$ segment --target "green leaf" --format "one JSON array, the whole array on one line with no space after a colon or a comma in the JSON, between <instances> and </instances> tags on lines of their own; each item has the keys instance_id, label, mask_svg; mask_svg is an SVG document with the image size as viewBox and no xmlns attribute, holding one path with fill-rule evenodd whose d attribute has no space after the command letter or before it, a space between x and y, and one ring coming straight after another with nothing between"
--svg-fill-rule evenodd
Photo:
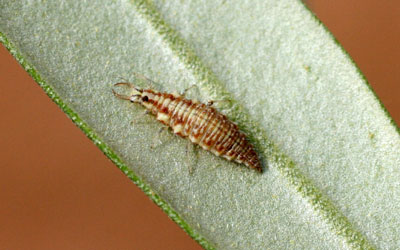
<instances>
[{"instance_id":1,"label":"green leaf","mask_svg":"<svg viewBox=\"0 0 400 250\"><path fill-rule=\"evenodd\" d=\"M292 249L395 248L400 245L400 188L400 138L395 126L351 60L318 21L299 1L260 1L131 1L2 1L0 5L0 40L44 90L102 151L182 228L205 248L235 249ZM139 122L130 123L143 112L143 108L115 98L110 89L122 77L143 87L147 84L134 78L133 71L143 74L157 82L151 87L164 91L181 91L195 83L199 91L191 91L189 97L204 100L230 100L217 106L246 132L260 154L266 171L261 174L217 157L201 149L186 155L186 141L170 133L160 135L163 143L151 150L152 140L161 126L152 117L141 117ZM188 173L192 166L194 174Z\"/></svg>"}]
</instances>

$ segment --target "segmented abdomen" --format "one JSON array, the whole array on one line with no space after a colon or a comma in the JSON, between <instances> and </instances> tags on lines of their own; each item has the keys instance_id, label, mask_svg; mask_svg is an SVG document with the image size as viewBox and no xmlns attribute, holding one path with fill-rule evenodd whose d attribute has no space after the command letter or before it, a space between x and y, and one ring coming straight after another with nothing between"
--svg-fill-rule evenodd
<instances>
[{"instance_id":1,"label":"segmented abdomen","mask_svg":"<svg viewBox=\"0 0 400 250\"><path fill-rule=\"evenodd\" d=\"M211 107L198 102L183 98L182 96L156 92L152 90L143 90L143 95L149 98L141 103L155 115L160 122L172 128L175 133L182 137L187 137L194 143L198 144L203 148L212 152L218 156L241 163L260 172L262 171L261 164L257 155L253 147L246 139L245 135L239 129L237 125L230 121L227 117Z\"/></svg>"}]
</instances>

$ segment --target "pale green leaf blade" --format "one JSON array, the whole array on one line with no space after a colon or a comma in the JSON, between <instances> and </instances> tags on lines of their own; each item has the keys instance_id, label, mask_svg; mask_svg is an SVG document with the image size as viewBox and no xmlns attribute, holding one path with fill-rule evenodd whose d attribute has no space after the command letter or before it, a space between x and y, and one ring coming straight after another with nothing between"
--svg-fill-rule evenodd
<instances>
[{"instance_id":1,"label":"pale green leaf blade","mask_svg":"<svg viewBox=\"0 0 400 250\"><path fill-rule=\"evenodd\" d=\"M88 2L36 1L0 2L2 41L49 94L91 139L173 219L206 248L213 246L223 249L304 248L330 249L357 248L393 248L399 244L399 180L400 146L398 132L355 67L329 34L298 1L255 1L254 2L198 1L187 3L180 1L155 1L153 6L147 1L94 1ZM267 171L261 175L198 149L198 154L185 155L186 141L168 133L162 136L163 145L150 149L153 136L161 126L153 118L143 118L145 123L130 123L143 112L143 108L115 99L111 93L111 86L122 77L135 82L132 72L143 73L159 83L152 87L166 91L180 91L195 83L200 89L190 95L205 100L229 99L229 104L219 106L248 134L260 153ZM189 173L190 164L194 165L194 174Z\"/></svg>"}]
</instances>

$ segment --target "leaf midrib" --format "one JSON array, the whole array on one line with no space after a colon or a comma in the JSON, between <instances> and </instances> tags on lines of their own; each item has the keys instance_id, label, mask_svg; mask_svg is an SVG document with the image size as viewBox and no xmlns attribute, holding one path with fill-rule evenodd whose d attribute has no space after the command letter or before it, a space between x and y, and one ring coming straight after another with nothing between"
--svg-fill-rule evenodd
<instances>
[{"instance_id":1,"label":"leaf midrib","mask_svg":"<svg viewBox=\"0 0 400 250\"><path fill-rule=\"evenodd\" d=\"M214 75L210 69L204 66L202 62L179 35L175 30L168 26L156 9L149 1L134 1L132 2L142 16L161 37L173 52L193 74L203 91L207 92L211 96L230 100L231 106L231 112L227 115L240 125L241 129L246 132L251 141L256 145L256 148L266 156L265 163L273 161L278 163L278 170L288 181L301 197L306 200L313 207L314 211L328 223L335 234L341 236L352 248L375 249L372 245L361 232L356 229L351 223L333 204L313 183L313 182L304 176L293 161L280 150L268 137L267 133L255 120L251 118L248 111L234 97L225 87L223 83ZM261 135L263 142L255 138L255 134Z\"/></svg>"}]
</instances>

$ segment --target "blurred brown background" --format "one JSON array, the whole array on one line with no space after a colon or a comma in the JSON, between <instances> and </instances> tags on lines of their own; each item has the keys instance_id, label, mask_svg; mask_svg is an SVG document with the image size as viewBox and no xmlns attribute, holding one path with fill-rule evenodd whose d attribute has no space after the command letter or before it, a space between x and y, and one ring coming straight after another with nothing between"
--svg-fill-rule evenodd
<instances>
[{"instance_id":1,"label":"blurred brown background","mask_svg":"<svg viewBox=\"0 0 400 250\"><path fill-rule=\"evenodd\" d=\"M0 125L0 155L2 163L0 169L0 249L202 249L174 223L104 156L44 93L1 45L0 47L0 114L2 121ZM358 65L395 121L400 124L400 45L400 1L344 0L306 1L308 5L335 36Z\"/></svg>"}]
</instances>

